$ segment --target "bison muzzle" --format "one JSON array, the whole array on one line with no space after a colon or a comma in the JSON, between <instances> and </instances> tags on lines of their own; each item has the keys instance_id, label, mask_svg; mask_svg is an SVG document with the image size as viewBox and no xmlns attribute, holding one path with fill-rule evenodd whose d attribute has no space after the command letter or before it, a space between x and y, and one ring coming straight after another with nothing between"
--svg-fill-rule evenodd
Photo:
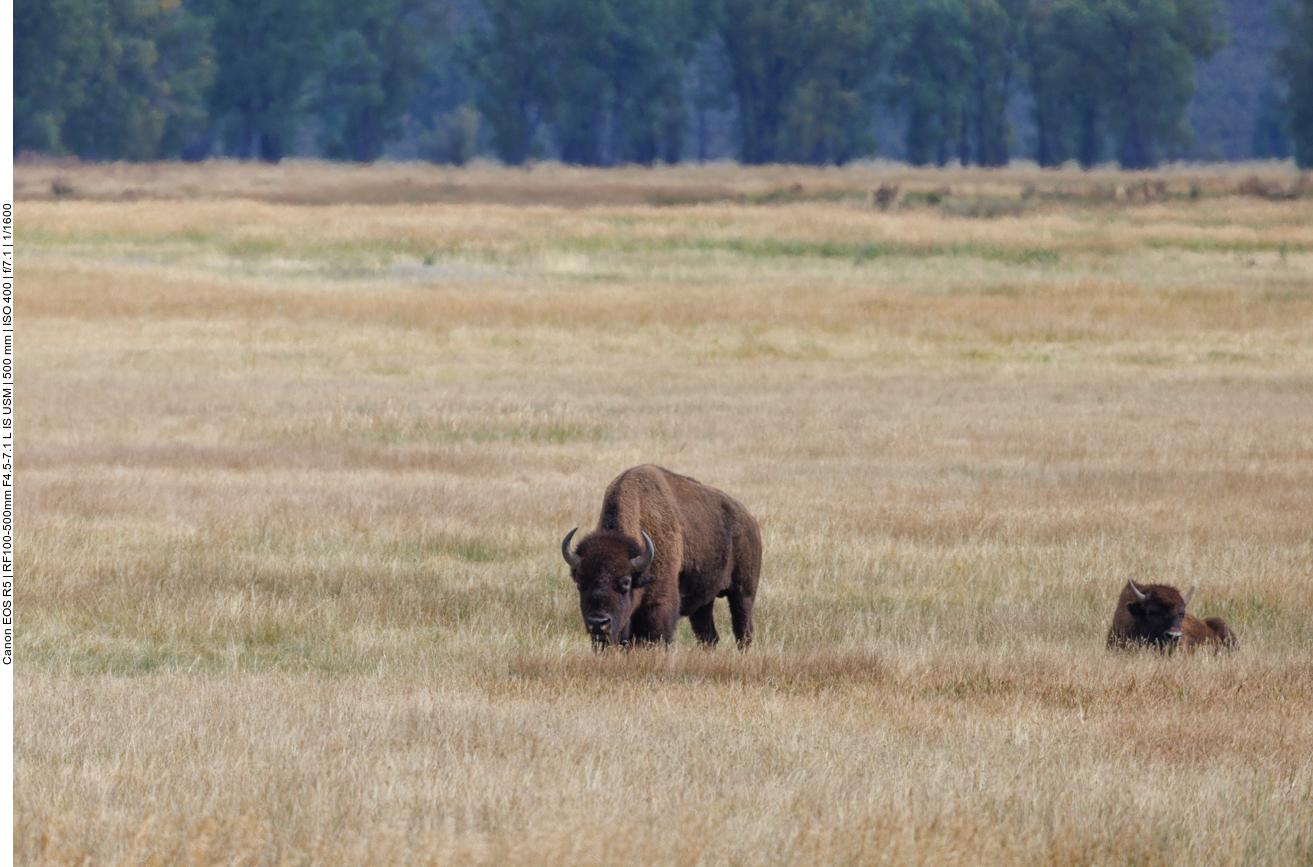
<instances>
[{"instance_id":1,"label":"bison muzzle","mask_svg":"<svg viewBox=\"0 0 1313 867\"><path fill-rule=\"evenodd\" d=\"M1211 646L1215 650L1235 648L1238 643L1234 633L1222 617L1196 618L1185 610L1195 591L1193 585L1183 597L1175 588L1166 585L1154 584L1141 587L1129 580L1121 593L1107 637L1107 645L1111 648L1149 647L1170 653L1178 647L1189 653L1202 646Z\"/></svg>"},{"instance_id":2,"label":"bison muzzle","mask_svg":"<svg viewBox=\"0 0 1313 867\"><path fill-rule=\"evenodd\" d=\"M723 597L728 601L732 626L739 648L747 648L753 637L752 611L760 572L761 544L758 523L742 504L721 491L651 464L625 470L606 488L597 530L585 536L573 551L570 544L578 527L565 536L561 549L578 589L584 625L597 648L615 644L671 642L679 617L688 616L698 642L710 646L719 641L713 618L713 600Z\"/></svg>"}]
</instances>

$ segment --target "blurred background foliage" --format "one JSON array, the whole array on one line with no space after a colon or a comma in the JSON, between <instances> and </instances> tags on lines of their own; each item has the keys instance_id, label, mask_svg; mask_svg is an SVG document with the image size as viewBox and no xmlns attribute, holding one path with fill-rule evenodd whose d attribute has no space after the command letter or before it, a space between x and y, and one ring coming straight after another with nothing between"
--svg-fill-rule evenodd
<instances>
[{"instance_id":1,"label":"blurred background foliage","mask_svg":"<svg viewBox=\"0 0 1313 867\"><path fill-rule=\"evenodd\" d=\"M383 156L460 164L482 154L513 165L546 157L588 166L729 157L748 163L838 164L878 154L919 164L1003 165L1020 156L1048 166L1075 160L1086 167L1114 159L1125 168L1146 168L1170 159L1296 158L1301 166L1313 165L1313 0L658 0L15 0L15 149L101 160L200 159L217 154L274 161L291 154L370 163Z\"/></svg>"}]
</instances>

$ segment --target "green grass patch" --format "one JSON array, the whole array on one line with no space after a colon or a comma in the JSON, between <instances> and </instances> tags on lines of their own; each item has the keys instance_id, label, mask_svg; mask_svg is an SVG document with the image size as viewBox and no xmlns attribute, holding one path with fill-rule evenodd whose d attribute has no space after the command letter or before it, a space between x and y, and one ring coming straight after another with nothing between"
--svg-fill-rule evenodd
<instances>
[{"instance_id":1,"label":"green grass patch","mask_svg":"<svg viewBox=\"0 0 1313 867\"><path fill-rule=\"evenodd\" d=\"M284 246L275 240L262 238L249 238L232 242L226 246L225 251L230 256L241 259L248 259L261 258L280 251Z\"/></svg>"},{"instance_id":2,"label":"green grass patch","mask_svg":"<svg viewBox=\"0 0 1313 867\"><path fill-rule=\"evenodd\" d=\"M1243 637L1243 632L1249 629L1258 628L1266 629L1276 627L1282 620L1283 610L1280 602L1255 596L1244 599L1212 601L1192 613L1201 618L1212 616L1221 616Z\"/></svg>"},{"instance_id":3,"label":"green grass patch","mask_svg":"<svg viewBox=\"0 0 1313 867\"><path fill-rule=\"evenodd\" d=\"M1293 253L1303 253L1313 249L1308 245L1296 243L1269 241L1227 241L1208 238L1174 239L1149 237L1143 242L1149 249L1173 249L1187 252L1249 254L1260 252Z\"/></svg>"},{"instance_id":4,"label":"green grass patch","mask_svg":"<svg viewBox=\"0 0 1313 867\"><path fill-rule=\"evenodd\" d=\"M857 265L866 260L894 256L916 258L957 257L978 258L1015 264L1040 263L1056 263L1061 259L1058 250L1029 248L1013 249L989 245L967 244L939 245L910 245L879 243L816 242L782 239L700 238L689 242L675 242L673 246L699 250L724 250L755 258L811 257L816 258L850 258Z\"/></svg>"},{"instance_id":5,"label":"green grass patch","mask_svg":"<svg viewBox=\"0 0 1313 867\"><path fill-rule=\"evenodd\" d=\"M499 545L485 538L440 535L389 542L383 545L381 551L385 557L416 561L437 557L455 559L473 563L503 562L522 556L525 552L519 549Z\"/></svg>"},{"instance_id":6,"label":"green grass patch","mask_svg":"<svg viewBox=\"0 0 1313 867\"><path fill-rule=\"evenodd\" d=\"M1207 353L1205 357L1208 362L1219 363L1241 363L1254 362L1259 359L1252 355L1221 350L1212 350Z\"/></svg>"},{"instance_id":7,"label":"green grass patch","mask_svg":"<svg viewBox=\"0 0 1313 867\"><path fill-rule=\"evenodd\" d=\"M991 677L981 672L969 672L950 679L934 688L933 692L938 695L953 698L968 698L987 695L1007 695L1015 689L1015 683L1009 679Z\"/></svg>"},{"instance_id":8,"label":"green grass patch","mask_svg":"<svg viewBox=\"0 0 1313 867\"><path fill-rule=\"evenodd\" d=\"M1029 247L1018 249L986 244L894 244L883 242L818 241L768 237L758 238L701 236L669 239L592 237L563 239L560 249L587 254L611 253L647 255L688 251L707 252L728 252L755 259L803 258L850 259L856 264L869 259L894 256L922 259L941 257L975 258L1017 264L1053 264L1060 261L1061 253L1055 249Z\"/></svg>"}]
</instances>

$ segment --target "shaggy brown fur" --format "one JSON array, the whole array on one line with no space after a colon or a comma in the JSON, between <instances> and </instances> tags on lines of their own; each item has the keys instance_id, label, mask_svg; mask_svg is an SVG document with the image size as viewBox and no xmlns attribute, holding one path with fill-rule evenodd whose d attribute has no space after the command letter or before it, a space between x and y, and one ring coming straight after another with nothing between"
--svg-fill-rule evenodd
<instances>
[{"instance_id":1,"label":"shaggy brown fur","mask_svg":"<svg viewBox=\"0 0 1313 867\"><path fill-rule=\"evenodd\" d=\"M1107 637L1107 645L1111 648L1130 648L1146 646L1170 652L1178 646L1190 653L1200 646L1211 645L1214 649L1233 648L1238 644L1235 634L1223 618L1210 617L1203 620L1186 613L1186 606L1194 591L1193 587L1184 597L1173 587L1158 584L1138 586L1129 581L1121 593Z\"/></svg>"},{"instance_id":2,"label":"shaggy brown fur","mask_svg":"<svg viewBox=\"0 0 1313 867\"><path fill-rule=\"evenodd\" d=\"M1186 613L1182 626L1180 645L1183 650L1192 651L1199 647L1211 646L1215 652L1224 649L1233 649L1238 646L1238 639L1224 618L1214 616L1201 619Z\"/></svg>"},{"instance_id":3,"label":"shaggy brown fur","mask_svg":"<svg viewBox=\"0 0 1313 867\"><path fill-rule=\"evenodd\" d=\"M727 597L734 634L741 649L753 641L752 611L762 562L759 525L742 504L721 491L651 464L626 470L607 486L597 530L583 539L572 556L567 536L562 548L580 594L580 607L588 630L597 644L672 641L679 616L688 616L698 641L711 646L719 640L713 617L713 601L719 597ZM651 537L653 553L650 565L635 574L631 564L642 557L644 531Z\"/></svg>"}]
</instances>

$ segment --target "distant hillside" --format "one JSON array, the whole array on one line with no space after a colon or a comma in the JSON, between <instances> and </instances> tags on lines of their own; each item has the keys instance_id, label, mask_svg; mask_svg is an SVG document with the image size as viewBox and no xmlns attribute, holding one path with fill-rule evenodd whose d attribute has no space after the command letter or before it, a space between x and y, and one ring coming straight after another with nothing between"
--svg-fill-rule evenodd
<instances>
[{"instance_id":1,"label":"distant hillside","mask_svg":"<svg viewBox=\"0 0 1313 867\"><path fill-rule=\"evenodd\" d=\"M1197 90L1188 111L1188 118L1195 134L1195 144L1187 154L1189 158L1208 160L1243 160L1253 157L1253 136L1263 90L1276 87L1271 74L1272 55L1281 38L1280 30L1271 12L1279 0L1224 0L1231 42L1209 61L1197 66Z\"/></svg>"}]
</instances>

